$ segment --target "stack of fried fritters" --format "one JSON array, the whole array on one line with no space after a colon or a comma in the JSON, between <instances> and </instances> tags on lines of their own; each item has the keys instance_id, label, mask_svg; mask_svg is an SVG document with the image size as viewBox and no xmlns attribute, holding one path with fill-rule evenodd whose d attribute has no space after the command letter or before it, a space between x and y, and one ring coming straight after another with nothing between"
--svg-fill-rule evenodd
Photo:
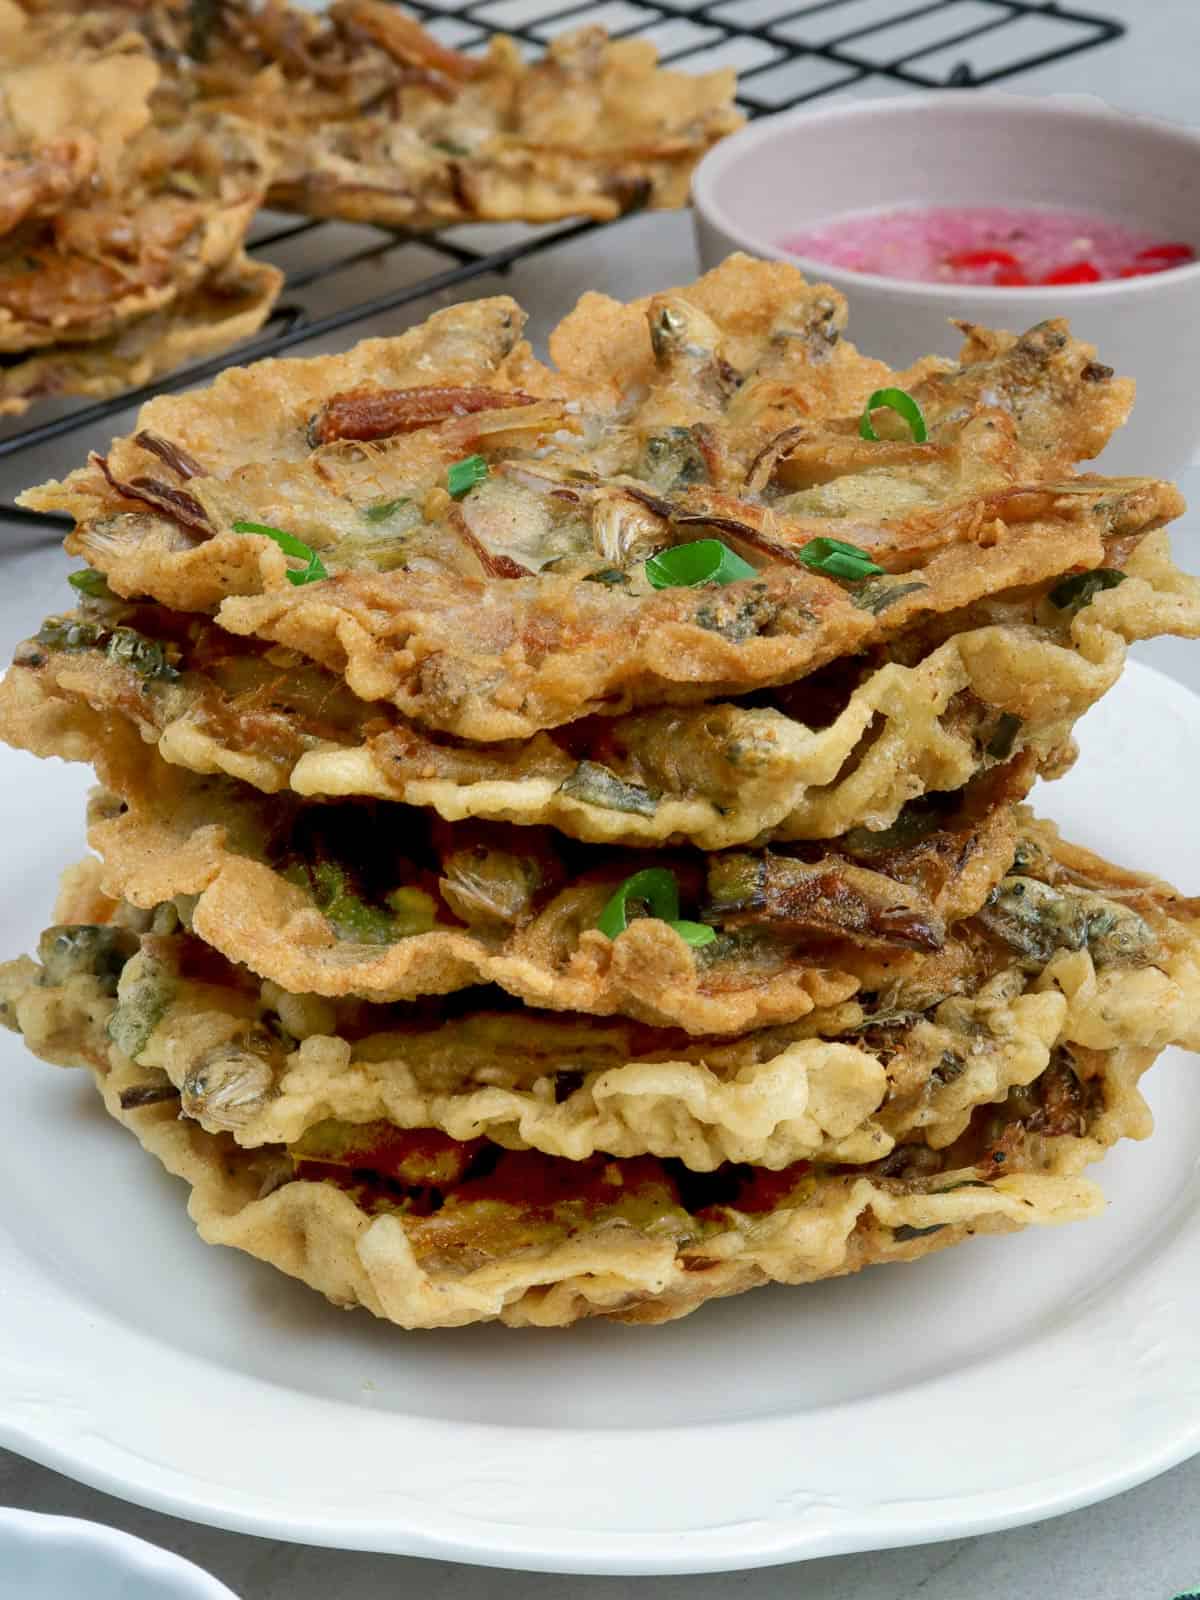
<instances>
[{"instance_id":1,"label":"stack of fried fritters","mask_svg":"<svg viewBox=\"0 0 1200 1600\"><path fill-rule=\"evenodd\" d=\"M1070 765L1074 721L1116 682L1129 640L1200 632L1200 585L1172 567L1162 527L1182 504L1169 484L1078 474L1128 412L1132 391L1054 322L1017 337L966 327L962 358L893 374L843 340L844 304L788 267L735 257L694 285L627 306L590 294L553 334L549 368L521 340L522 312L507 298L454 306L407 333L334 356L227 371L208 391L148 403L133 435L24 503L73 515L79 604L22 645L0 691L0 731L13 744L97 766L89 839L99 858L72 870L38 956L3 969L5 1016L47 1060L91 1067L111 1113L189 1185L200 1233L271 1261L329 1295L412 1328L488 1320L553 1326L591 1315L653 1323L767 1280L797 1283L922 1254L971 1234L1087 1217L1102 1201L1082 1171L1117 1140L1149 1131L1137 1079L1165 1044L1200 1044L1200 906L1063 841L1022 804L1034 781Z\"/></svg>"}]
</instances>

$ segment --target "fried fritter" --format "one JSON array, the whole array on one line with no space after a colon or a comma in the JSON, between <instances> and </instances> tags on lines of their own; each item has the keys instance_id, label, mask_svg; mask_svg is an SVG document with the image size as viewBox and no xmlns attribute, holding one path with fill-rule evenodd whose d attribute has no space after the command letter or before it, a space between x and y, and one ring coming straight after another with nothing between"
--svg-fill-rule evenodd
<instances>
[{"instance_id":1,"label":"fried fritter","mask_svg":"<svg viewBox=\"0 0 1200 1600\"><path fill-rule=\"evenodd\" d=\"M608 220L635 205L685 205L691 172L708 147L743 121L733 104L735 76L731 68L700 75L663 69L647 40L610 40L600 27L581 27L554 40L540 59L526 64L515 41L495 37L479 60L445 48L397 7L374 0L338 0L322 13L274 0L260 6L241 0L200 7L160 2L126 9L163 63L166 75L161 115L186 115L197 106L219 106L261 126L272 138L281 166L268 200L273 207L385 226L424 229L477 220L549 221L578 214Z\"/></svg>"},{"instance_id":2,"label":"fried fritter","mask_svg":"<svg viewBox=\"0 0 1200 1600\"><path fill-rule=\"evenodd\" d=\"M34 352L8 366L0 366L0 414L21 414L38 399L71 394L101 400L147 383L186 364L223 351L256 333L267 319L283 283L283 273L267 263L252 260L239 250L225 265L161 310L138 318L116 334L90 343L62 344Z\"/></svg>"},{"instance_id":3,"label":"fried fritter","mask_svg":"<svg viewBox=\"0 0 1200 1600\"><path fill-rule=\"evenodd\" d=\"M176 899L196 933L220 952L292 992L387 1002L493 983L531 1005L602 1015L623 1015L697 1034L728 1034L796 1020L866 988L952 994L985 980L1004 960L1010 943L971 923L1011 866L1015 837L1011 799L1027 790L1034 774L1026 760L979 780L978 790L915 803L884 833L855 829L841 841L710 855L582 850L547 830L470 824L429 826L419 812L362 802L317 806L165 767L127 731L98 764L121 798L100 792L93 803L89 839L103 858L106 890L145 908ZM650 865L676 885L683 914L716 930L706 941L679 930L637 892L626 931L610 937L597 926L620 885Z\"/></svg>"},{"instance_id":4,"label":"fried fritter","mask_svg":"<svg viewBox=\"0 0 1200 1600\"><path fill-rule=\"evenodd\" d=\"M192 1189L189 1211L205 1241L237 1247L301 1279L342 1307L360 1305L406 1328L454 1326L496 1318L512 1325L563 1326L588 1315L651 1324L686 1314L705 1301L771 1282L805 1283L886 1261L910 1260L975 1234L1085 1218L1103 1210L1102 1195L1078 1174L1122 1137L1145 1137L1151 1122L1136 1081L1155 1056L1154 1050L1060 1051L1039 1079L975 1114L961 1138L941 1153L923 1144L902 1144L881 1162L864 1168L798 1162L777 1173L728 1164L704 1175L653 1157L568 1161L479 1141L462 1144L428 1131L402 1132L389 1124L324 1122L298 1143L248 1149L180 1114L173 1084L109 1047L109 1063L95 1072L108 1111Z\"/></svg>"},{"instance_id":5,"label":"fried fritter","mask_svg":"<svg viewBox=\"0 0 1200 1600\"><path fill-rule=\"evenodd\" d=\"M79 580L95 591L75 617L53 617L16 652L14 667L0 687L0 732L15 746L92 761L105 746L112 717L128 720L170 762L201 773L224 773L264 790L334 797L365 795L433 808L443 818L550 824L588 842L634 844L691 842L712 850L763 838L835 837L853 827L889 828L906 802L925 792L953 790L1015 754L1028 753L1051 775L1068 764L1072 724L1117 680L1127 641L1166 631L1200 631L1199 587L1174 569L1162 533L1148 536L1127 559L1121 585L1059 604L1033 593L986 609L986 624L953 634L922 657L912 637L892 662L883 651L811 677L778 696L781 704L720 705L590 719L525 742L475 747L431 736L387 709L358 699L333 675L279 649L240 640L202 618L114 600L96 573Z\"/></svg>"},{"instance_id":6,"label":"fried fritter","mask_svg":"<svg viewBox=\"0 0 1200 1600\"><path fill-rule=\"evenodd\" d=\"M162 72L125 12L110 9L93 14L52 11L34 17L10 9L0 13L0 354L0 413L19 413L37 398L67 393L103 397L148 380L188 359L218 350L262 326L282 283L280 272L245 258L241 246L274 167L262 132L217 110L198 110L169 127L153 114Z\"/></svg>"},{"instance_id":7,"label":"fried fritter","mask_svg":"<svg viewBox=\"0 0 1200 1600\"><path fill-rule=\"evenodd\" d=\"M183 928L170 905L145 914L96 896L99 871L95 861L73 870L59 917L38 943L41 966L23 960L4 970L8 1018L47 1059L104 1066L111 1042L146 1071L146 1079L212 1133L230 1132L242 1147L312 1145L330 1123L436 1129L466 1143L482 1139L580 1162L597 1154L670 1158L703 1172L734 1160L777 1171L799 1160L871 1163L914 1140L938 1152L961 1138L975 1110L1035 1081L1082 1030L1091 1031L1091 996L1078 987L1070 999L1058 981L1069 947L1007 947L994 974L957 996L894 992L816 1012L803 1022L730 1039L696 1039L676 1030L498 1007L496 996L469 997L447 1017L422 1007L369 1005L290 995L217 957ZM1141 950L1141 958L1173 964L1174 976L1147 989L1129 947L1133 920L1125 912L1122 958L1113 955L1115 923L1086 950L1091 972L1107 974L1105 1047L1149 1047L1194 1036L1200 1015L1195 918L1164 923L1177 949ZM1096 920L1101 898L1061 900ZM1015 875L997 901L1015 896ZM1022 847L1038 849L1033 828Z\"/></svg>"},{"instance_id":8,"label":"fried fritter","mask_svg":"<svg viewBox=\"0 0 1200 1600\"><path fill-rule=\"evenodd\" d=\"M114 591L184 610L213 609L225 630L289 646L341 677L361 700L388 703L421 725L482 742L522 739L591 714L697 702L801 678L834 660L942 624L951 633L967 609L1099 566L1123 565L1140 538L1177 514L1183 502L1165 483L1070 476L1070 461L1096 452L1127 410L1130 386L1111 378L1055 323L1020 338L972 330L959 368L922 367L906 380L929 408L930 442L918 446L858 439L857 414L871 390L898 376L860 357L839 336L845 308L829 288L810 288L791 267L733 258L694 286L627 307L586 304L554 336L558 372L541 367L519 341L520 309L503 298L452 308L396 340L368 341L347 355L227 371L209 391L150 402L136 432L66 481L29 492L24 504L77 517L67 546L105 574ZM652 589L644 561L664 548L717 534L750 558L756 575L722 586ZM809 569L802 552L819 536L847 540L869 552L884 574L848 583ZM317 549L329 577L300 585L276 542L233 529L240 521L284 529ZM447 493L447 468L470 454L487 461L488 475L467 492Z\"/></svg>"},{"instance_id":9,"label":"fried fritter","mask_svg":"<svg viewBox=\"0 0 1200 1600\"><path fill-rule=\"evenodd\" d=\"M112 189L102 189L33 227L21 228L0 241L0 349L10 354L55 345L107 339L152 312L168 307L231 263L239 251L250 221L261 203L269 170L260 137L231 118L209 117L168 133L149 127L130 143Z\"/></svg>"},{"instance_id":10,"label":"fried fritter","mask_svg":"<svg viewBox=\"0 0 1200 1600\"><path fill-rule=\"evenodd\" d=\"M378 1033L379 1009L332 1006L282 993L214 960L165 907L145 920L103 898L94 862L71 873L40 954L0 969L0 1015L49 1060L93 1069L109 1110L193 1189L192 1209L203 1237L251 1251L346 1304L362 1304L405 1327L494 1319L555 1326L584 1315L665 1321L706 1300L772 1280L798 1284L884 1260L909 1258L973 1232L1090 1215L1101 1204L1078 1174L1122 1137L1143 1138L1151 1129L1136 1083L1158 1048L1172 1037L1194 1044L1200 1014L1195 905L1060 841L1027 818L1018 871L994 904L1019 932L1016 965L973 1001L943 1002L923 1018L877 1020L851 1044L853 1007L837 1017L838 1043L786 1030L725 1044L691 1042L630 1027L526 1014L519 1037L495 1015L468 1015L437 1031L418 1018ZM1149 989L1122 1002L1172 942L1188 971L1170 1016ZM1059 968L1081 954L1110 986L1099 1004L1067 998ZM850 1167L836 1157L855 1116L874 1159ZM731 1163L725 1142L758 1144L774 1156L774 1168ZM1034 885L1059 891L1056 910L1044 899L1036 919L1015 908ZM1103 1045L1066 1042L1099 1012L1111 1032ZM574 1160L523 1148L528 1133L573 1146ZM684 1150L616 1157L595 1150L601 1136L622 1148ZM458 1139L424 1125L429 1117L457 1123L469 1136ZM808 1139L815 1158L786 1159L787 1141ZM762 1145L773 1118L784 1143ZM1162 941L1151 954L1134 924ZM1063 934L1077 924L1086 949Z\"/></svg>"},{"instance_id":11,"label":"fried fritter","mask_svg":"<svg viewBox=\"0 0 1200 1600\"><path fill-rule=\"evenodd\" d=\"M745 927L744 907L730 908L732 926L699 950L657 917L638 917L615 942L595 928L607 903L626 878L650 864L673 873L689 915L709 904L708 873L727 858L572 852L548 830L444 824L430 832L420 812L359 804L313 807L162 767L152 755L134 753L122 772L110 757L100 768L122 796L96 798L89 838L103 857L108 890L146 908L181 895L191 897L190 924L211 945L292 991L392 1001L492 982L534 1005L606 1015L621 1014L698 1033L728 1033L796 1018L849 997L863 974L901 974L915 963L955 972L967 958L944 934L963 897L978 902L1006 870L1012 838L1002 809L963 827L961 870L939 883L904 888L841 855L816 853L825 880L777 926Z\"/></svg>"},{"instance_id":12,"label":"fried fritter","mask_svg":"<svg viewBox=\"0 0 1200 1600\"><path fill-rule=\"evenodd\" d=\"M99 183L111 184L123 162L127 143L143 132L150 119L150 97L161 76L139 36L117 23L98 27L94 18L54 12L35 18L7 0L0 7L0 236L23 223L53 217L68 205L86 199L88 189Z\"/></svg>"}]
</instances>

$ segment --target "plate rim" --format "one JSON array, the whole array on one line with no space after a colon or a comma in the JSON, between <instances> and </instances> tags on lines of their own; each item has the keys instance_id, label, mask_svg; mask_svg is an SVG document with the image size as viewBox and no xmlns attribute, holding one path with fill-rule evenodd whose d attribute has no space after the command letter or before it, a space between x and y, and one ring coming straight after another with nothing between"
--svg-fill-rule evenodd
<instances>
[{"instance_id":1,"label":"plate rim","mask_svg":"<svg viewBox=\"0 0 1200 1600\"><path fill-rule=\"evenodd\" d=\"M1200 1452L1200 1317L1182 1315L1173 1301L1165 1321L1143 1315L1143 1292L1189 1288L1172 1264L1200 1228L1200 1169L1193 1168L1155 1238L1157 1248L1133 1269L1099 1284L1088 1325L1113 1373L1129 1373L1131 1356L1144 1359L1155 1334L1151 1363L1095 1426L1128 1421L1150 1395L1155 1416L1122 1450L996 1490L839 1506L799 1487L784 1495L784 1509L722 1524L687 1525L687 1507L678 1506L679 1524L645 1529L573 1525L561 1509L538 1523L457 1512L413 1490L366 1515L335 1505L322 1513L301 1496L294 1510L275 1505L269 1493L251 1502L234 1483L205 1481L194 1464L168 1469L111 1429L87 1383L113 1366L102 1358L108 1341L139 1382L167 1390L190 1375L221 1374L223 1394L273 1419L283 1431L269 1441L285 1443L289 1402L297 1414L348 1409L337 1398L312 1394L298 1407L291 1387L237 1371L123 1324L105 1308L72 1296L69 1287L38 1264L0 1220L0 1277L9 1287L9 1307L0 1322L0 1444L103 1492L188 1520L267 1538L460 1562L464 1564L571 1574L660 1575L728 1571L980 1535L1063 1514L1133 1488ZM620 1452L686 1462L699 1434L718 1440L730 1465L743 1455L786 1466L799 1428L809 1443L855 1410L885 1417L911 1414L936 1429L926 1414L951 1390L961 1418L1034 1348L1050 1371L1068 1372L1079 1318L1075 1314L1007 1352L886 1392L808 1412L644 1429L520 1428L365 1409L353 1415L364 1437L389 1429L420 1460L427 1446L464 1460L483 1459L482 1478L514 1506L513 1459L545 1465L553 1453L573 1450L609 1467ZM1152 696L1200 729L1200 696L1166 674L1136 661L1112 696ZM80 1372L44 1365L73 1339ZM74 1305L81 1332L63 1326L54 1313ZM33 1364L25 1337L41 1331L43 1346ZM156 1369L147 1377L135 1358L138 1342ZM1131 1331L1124 1313L1131 1297L1142 1319ZM535 1476L527 1481L530 1499L549 1485ZM1200 1311L1200 1279L1192 1273L1192 1304Z\"/></svg>"}]
</instances>

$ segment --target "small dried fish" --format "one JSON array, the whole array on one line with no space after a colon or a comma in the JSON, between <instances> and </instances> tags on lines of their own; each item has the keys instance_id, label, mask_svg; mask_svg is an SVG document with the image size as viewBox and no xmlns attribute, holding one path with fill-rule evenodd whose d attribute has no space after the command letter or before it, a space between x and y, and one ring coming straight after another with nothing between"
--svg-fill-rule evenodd
<instances>
[{"instance_id":1,"label":"small dried fish","mask_svg":"<svg viewBox=\"0 0 1200 1600\"><path fill-rule=\"evenodd\" d=\"M450 420L490 410L506 410L537 404L540 398L517 391L506 391L477 387L418 387L402 389L359 388L333 395L309 421L307 435L313 449L339 440L370 441L410 432Z\"/></svg>"}]
</instances>

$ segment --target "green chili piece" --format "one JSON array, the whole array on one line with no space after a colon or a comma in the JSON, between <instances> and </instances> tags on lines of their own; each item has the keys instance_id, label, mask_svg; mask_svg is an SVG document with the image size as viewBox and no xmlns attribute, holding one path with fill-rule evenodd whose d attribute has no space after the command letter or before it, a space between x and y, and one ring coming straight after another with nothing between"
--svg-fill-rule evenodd
<instances>
[{"instance_id":1,"label":"green chili piece","mask_svg":"<svg viewBox=\"0 0 1200 1600\"><path fill-rule=\"evenodd\" d=\"M1100 568L1065 579L1050 591L1049 600L1059 610L1077 611L1087 606L1098 593L1118 586L1125 581L1126 574L1118 570Z\"/></svg>"},{"instance_id":2,"label":"green chili piece","mask_svg":"<svg viewBox=\"0 0 1200 1600\"><path fill-rule=\"evenodd\" d=\"M613 940L628 927L628 908L630 901L645 903L652 917L665 921L692 947L699 948L712 942L716 937L715 930L702 924L679 920L679 893L675 876L664 868L650 868L634 874L623 882L607 903L596 924L598 930Z\"/></svg>"}]
</instances>

